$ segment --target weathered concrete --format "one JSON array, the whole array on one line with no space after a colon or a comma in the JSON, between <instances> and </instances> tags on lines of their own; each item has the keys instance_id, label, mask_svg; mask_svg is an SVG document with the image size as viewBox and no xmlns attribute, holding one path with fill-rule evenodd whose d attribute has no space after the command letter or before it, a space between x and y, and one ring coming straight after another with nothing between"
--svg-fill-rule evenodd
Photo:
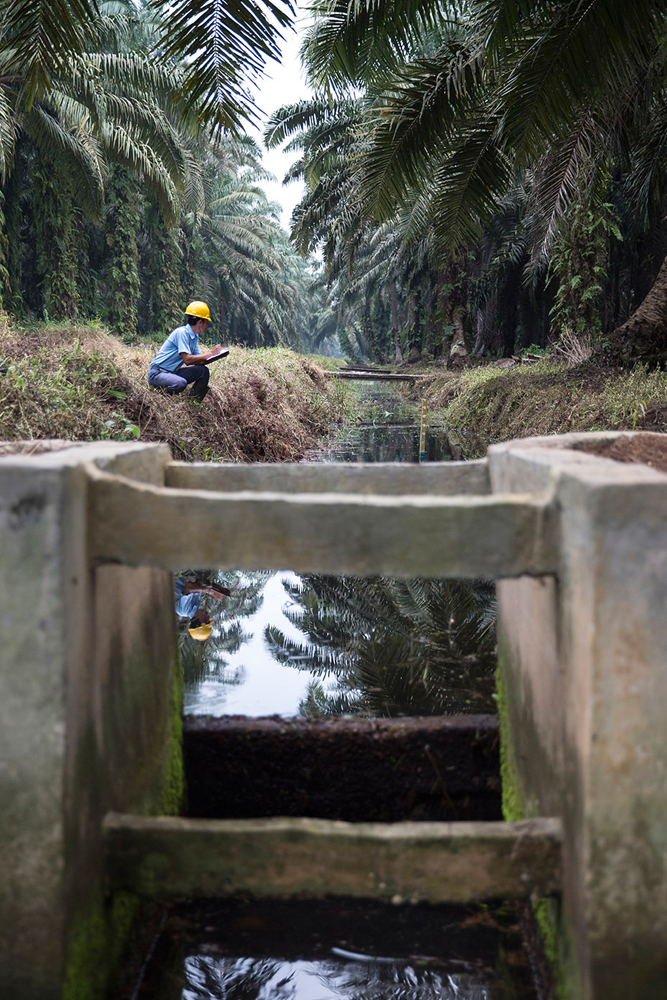
<instances>
[{"instance_id":1,"label":"weathered concrete","mask_svg":"<svg viewBox=\"0 0 667 1000\"><path fill-rule=\"evenodd\" d=\"M169 806L170 769L169 752L170 713L176 662L170 574L150 568L101 567L93 571L87 548L85 463L95 456L103 465L152 482L159 478L169 450L96 444L32 457L14 455L0 459L0 601L2 628L0 661L0 994L28 1000L60 997L67 966L71 989L82 999L92 974L86 956L90 933L105 931L101 879L100 823L103 813L114 808L164 812ZM91 960L101 966L98 940Z\"/></svg>"},{"instance_id":2,"label":"weathered concrete","mask_svg":"<svg viewBox=\"0 0 667 1000\"><path fill-rule=\"evenodd\" d=\"M92 557L98 561L146 564L177 570L194 564L201 568L285 569L304 572L411 577L490 577L548 573L556 568L555 525L550 495L498 496L364 496L336 493L236 492L230 493L155 487L88 467ZM183 523L197 523L196 535L181 532Z\"/></svg>"},{"instance_id":3,"label":"weathered concrete","mask_svg":"<svg viewBox=\"0 0 667 1000\"><path fill-rule=\"evenodd\" d=\"M240 820L151 819L111 813L105 820L109 880L116 889L130 889L149 896L222 896L247 893L252 896L315 897L330 895L402 901L457 902L494 898L528 898L558 891L560 883L560 821L543 819L519 823L423 823L367 824L299 818Z\"/></svg>"},{"instance_id":4,"label":"weathered concrete","mask_svg":"<svg viewBox=\"0 0 667 1000\"><path fill-rule=\"evenodd\" d=\"M504 491L544 488L550 482L560 509L560 554L557 579L498 581L502 685L507 713L505 731L506 776L512 781L508 801L513 817L552 814L564 817L564 939L574 941L576 977L564 970L578 995L613 1000L667 995L667 732L665 713L667 691L667 476L644 466L624 465L575 450L582 440L610 440L620 435L577 435L511 443L489 449L493 488Z\"/></svg>"},{"instance_id":5,"label":"weathered concrete","mask_svg":"<svg viewBox=\"0 0 667 1000\"><path fill-rule=\"evenodd\" d=\"M489 450L490 496L483 464L469 472L447 462L426 473L418 466L371 473L381 494L366 495L357 470L300 467L186 470L171 462L166 448L140 445L95 445L46 455L0 458L0 597L3 619L0 678L0 985L20 997L55 997L73 927L99 902L100 818L105 809L155 813L170 799L169 705L161 679L173 676L173 632L169 570L189 565L371 574L499 577L503 769L509 818L552 815L563 819L562 935L570 1000L638 1000L667 994L667 742L664 707L667 702L667 475L638 465L624 465L577 450L580 435L509 443ZM144 826L135 819L119 822L133 852L165 835L163 858L184 838L193 865L198 844L219 837L215 827ZM296 830L285 828L267 853L276 863ZM217 861L209 873L204 859L195 877L227 885ZM147 858L145 891L158 885ZM311 847L336 841L304 834ZM586 440L614 440L614 434L586 436ZM86 954L83 931L74 952ZM198 529L183 537L183 523ZM341 857L327 848L321 858Z\"/></svg>"},{"instance_id":6,"label":"weathered concrete","mask_svg":"<svg viewBox=\"0 0 667 1000\"><path fill-rule=\"evenodd\" d=\"M445 474L442 463L423 463L417 467L405 464L389 463L315 463L293 464L270 463L237 464L189 463L171 462L165 468L165 486L183 489L208 490L226 493L241 491L293 493L337 493L392 496L399 495L461 496L466 494L481 496L490 494L490 483L487 460L467 462L447 462Z\"/></svg>"}]
</instances>

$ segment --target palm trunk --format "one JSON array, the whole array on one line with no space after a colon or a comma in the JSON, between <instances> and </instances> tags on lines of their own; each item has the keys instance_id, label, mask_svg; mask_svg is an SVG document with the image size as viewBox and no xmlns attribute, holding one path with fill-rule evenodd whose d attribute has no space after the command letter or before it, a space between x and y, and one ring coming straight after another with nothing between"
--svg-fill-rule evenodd
<instances>
[{"instance_id":1,"label":"palm trunk","mask_svg":"<svg viewBox=\"0 0 667 1000\"><path fill-rule=\"evenodd\" d=\"M661 266L653 285L643 301L625 323L615 329L608 337L608 350L611 356L626 364L636 361L644 361L652 364L664 362L667 358L667 256Z\"/></svg>"},{"instance_id":2,"label":"palm trunk","mask_svg":"<svg viewBox=\"0 0 667 1000\"><path fill-rule=\"evenodd\" d=\"M465 343L464 326L463 320L465 315L465 309L462 307L457 307L453 310L452 321L454 327L454 331L451 344L448 363L448 368L457 368L462 367L466 364L468 357L468 351Z\"/></svg>"},{"instance_id":3,"label":"palm trunk","mask_svg":"<svg viewBox=\"0 0 667 1000\"><path fill-rule=\"evenodd\" d=\"M400 345L399 336L398 299L396 282L392 280L390 288L391 321L395 356L395 362L403 362L403 357Z\"/></svg>"}]
</instances>

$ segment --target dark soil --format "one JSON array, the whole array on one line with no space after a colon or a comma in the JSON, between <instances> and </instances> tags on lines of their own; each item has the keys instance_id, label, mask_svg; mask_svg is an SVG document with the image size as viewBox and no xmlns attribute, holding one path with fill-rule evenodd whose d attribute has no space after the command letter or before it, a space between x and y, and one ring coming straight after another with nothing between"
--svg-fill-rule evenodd
<instances>
[{"instance_id":1,"label":"dark soil","mask_svg":"<svg viewBox=\"0 0 667 1000\"><path fill-rule=\"evenodd\" d=\"M639 433L631 437L624 437L607 444L595 444L579 446L579 450L627 463L644 464L662 472L667 472L667 435L655 433Z\"/></svg>"},{"instance_id":2,"label":"dark soil","mask_svg":"<svg viewBox=\"0 0 667 1000\"><path fill-rule=\"evenodd\" d=\"M394 822L404 820L501 820L497 717L488 715L376 720L333 719L312 721L275 718L254 719L245 717L187 718L184 724L184 750L189 816L205 818L251 818L273 816L303 816L351 821Z\"/></svg>"}]
</instances>

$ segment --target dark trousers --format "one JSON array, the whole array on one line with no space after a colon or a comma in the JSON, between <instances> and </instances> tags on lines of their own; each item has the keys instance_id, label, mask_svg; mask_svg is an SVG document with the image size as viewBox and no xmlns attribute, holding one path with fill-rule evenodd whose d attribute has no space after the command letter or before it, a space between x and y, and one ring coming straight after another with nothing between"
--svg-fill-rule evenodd
<instances>
[{"instance_id":1,"label":"dark trousers","mask_svg":"<svg viewBox=\"0 0 667 1000\"><path fill-rule=\"evenodd\" d=\"M170 394L177 394L183 392L189 383L193 383L191 394L192 398L203 399L208 391L209 371L208 366L198 365L184 365L176 372L172 372L153 366L149 369L148 378L149 385L163 388Z\"/></svg>"}]
</instances>

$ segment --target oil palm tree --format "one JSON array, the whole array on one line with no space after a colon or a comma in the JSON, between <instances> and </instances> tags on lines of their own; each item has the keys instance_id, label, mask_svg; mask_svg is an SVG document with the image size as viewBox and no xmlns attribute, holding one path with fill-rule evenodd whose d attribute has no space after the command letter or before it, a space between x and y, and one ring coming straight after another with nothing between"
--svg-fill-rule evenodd
<instances>
[{"instance_id":1,"label":"oil palm tree","mask_svg":"<svg viewBox=\"0 0 667 1000\"><path fill-rule=\"evenodd\" d=\"M516 0L409 3L412 18L398 24L397 5L384 1L346 6L339 0L325 0L316 7L315 24L303 50L314 80L339 92L362 85L374 97L364 128L366 147L355 178L367 215L382 219L404 203L412 215L407 238L421 235L430 228L442 248L470 245L479 239L523 169L533 170L534 228L531 258L546 252L570 203L595 187L601 171L621 167L636 198L636 213L650 217L660 202L651 195L664 188L665 28L664 6L657 0L644 0L629 6L621 0L568 0L557 4L544 0L528 4ZM667 267L664 263L646 300L613 338L628 354L667 350Z\"/></svg>"},{"instance_id":2,"label":"oil palm tree","mask_svg":"<svg viewBox=\"0 0 667 1000\"><path fill-rule=\"evenodd\" d=\"M155 10L160 13L155 53L186 63L179 89L181 96L197 109L200 120L214 129L236 128L253 113L253 103L247 89L249 79L261 72L266 60L279 58L280 32L291 24L292 8L290 0L207 0L203 3L192 0L155 3ZM4 78L20 77L20 103L29 111L36 98L45 99L60 77L67 62L85 55L96 36L99 7L97 0L1 0L0 62ZM7 128L6 110L0 107L0 128Z\"/></svg>"},{"instance_id":3,"label":"oil palm tree","mask_svg":"<svg viewBox=\"0 0 667 1000\"><path fill-rule=\"evenodd\" d=\"M41 303L32 303L54 319L77 314L76 269L84 233L82 220L102 218L106 189L125 191L124 173L141 181L142 187L155 198L166 220L176 220L182 196L197 187L198 168L191 149L191 136L196 120L177 99L180 83L179 68L168 61L151 59L138 45L139 7L129 17L121 4L115 3L110 11L108 4L89 33L90 51L62 59L50 74L48 91L27 101L29 65L0 77L0 95L12 129L0 131L0 162L7 187L16 202L21 189L21 171L10 180L18 147L28 151L35 165L24 180L32 191L36 235L35 269ZM119 234L118 247L127 247L127 265L117 270L120 276L136 271L132 235L126 228ZM134 301L138 280L117 291L119 302ZM10 233L9 253L17 257L19 250L17 232ZM124 310L119 320L120 328L134 325ZM136 192L127 209L136 214Z\"/></svg>"}]
</instances>

